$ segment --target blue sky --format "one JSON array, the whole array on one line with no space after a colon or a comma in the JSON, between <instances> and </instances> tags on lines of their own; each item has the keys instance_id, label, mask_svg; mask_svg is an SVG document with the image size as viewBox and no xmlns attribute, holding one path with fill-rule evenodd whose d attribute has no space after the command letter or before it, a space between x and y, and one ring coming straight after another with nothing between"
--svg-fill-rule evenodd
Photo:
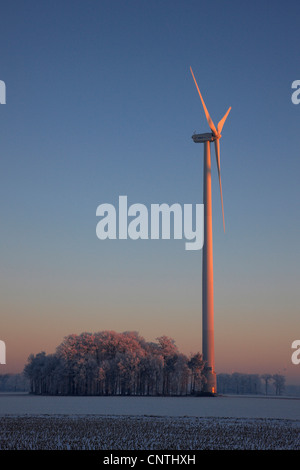
<instances>
[{"instance_id":1,"label":"blue sky","mask_svg":"<svg viewBox=\"0 0 300 470\"><path fill-rule=\"evenodd\" d=\"M291 342L299 337L299 182L300 107L291 103L291 83L299 77L299 2L295 1L150 1L30 1L2 1L0 41L0 79L6 82L8 103L1 107L0 209L1 225L1 338L7 345L7 370L22 368L27 356L45 349L51 353L67 334L106 329L136 330L149 340L166 333L187 353L201 349L201 252L186 252L183 241L99 241L96 236L96 207L103 202L117 204L119 195L127 195L130 203L202 203L202 148L192 142L191 133L209 131L189 67L193 69L208 109L215 123L232 107L222 133L221 146L221 164L226 230L224 236L216 166L213 158L213 203L216 357L216 371L286 371L294 380L300 375L296 366L290 366Z\"/></svg>"}]
</instances>

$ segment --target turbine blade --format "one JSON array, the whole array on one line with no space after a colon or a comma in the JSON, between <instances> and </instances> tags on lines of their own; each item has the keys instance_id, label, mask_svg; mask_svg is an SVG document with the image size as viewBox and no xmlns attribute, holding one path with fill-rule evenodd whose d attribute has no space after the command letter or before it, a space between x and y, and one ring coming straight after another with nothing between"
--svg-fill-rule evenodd
<instances>
[{"instance_id":1,"label":"turbine blade","mask_svg":"<svg viewBox=\"0 0 300 470\"><path fill-rule=\"evenodd\" d=\"M201 93L194 75L191 66L190 69L192 75L202 103L206 117L208 124L214 135L218 135L218 133L212 120L209 114L203 99Z\"/></svg>"},{"instance_id":2,"label":"turbine blade","mask_svg":"<svg viewBox=\"0 0 300 470\"><path fill-rule=\"evenodd\" d=\"M222 187L221 180L220 161L220 150L219 139L217 139L214 141L215 147L216 159L217 163L218 173L220 189L221 200L222 208L223 224L224 232L225 234L225 226L224 211L223 202Z\"/></svg>"},{"instance_id":3,"label":"turbine blade","mask_svg":"<svg viewBox=\"0 0 300 470\"><path fill-rule=\"evenodd\" d=\"M225 115L224 116L219 122L217 126L217 130L220 135L221 132L223 127L229 113L231 109L231 107L229 107L229 108Z\"/></svg>"}]
</instances>

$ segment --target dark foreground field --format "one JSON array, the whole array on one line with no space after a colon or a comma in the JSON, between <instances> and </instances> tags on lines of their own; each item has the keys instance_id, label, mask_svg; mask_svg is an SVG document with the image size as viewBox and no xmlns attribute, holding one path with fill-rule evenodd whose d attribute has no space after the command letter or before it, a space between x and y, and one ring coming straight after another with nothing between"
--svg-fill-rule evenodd
<instances>
[{"instance_id":1,"label":"dark foreground field","mask_svg":"<svg viewBox=\"0 0 300 470\"><path fill-rule=\"evenodd\" d=\"M106 416L44 416L4 416L0 418L0 450L300 450L300 424L299 420L281 419L203 418L192 417Z\"/></svg>"}]
</instances>

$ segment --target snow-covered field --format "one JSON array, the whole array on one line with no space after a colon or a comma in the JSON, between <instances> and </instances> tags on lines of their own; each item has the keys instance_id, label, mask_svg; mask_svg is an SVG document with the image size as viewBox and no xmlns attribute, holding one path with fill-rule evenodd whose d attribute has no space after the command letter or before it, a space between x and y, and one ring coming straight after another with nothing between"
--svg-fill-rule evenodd
<instances>
[{"instance_id":1,"label":"snow-covered field","mask_svg":"<svg viewBox=\"0 0 300 470\"><path fill-rule=\"evenodd\" d=\"M236 449L269 449L300 450L300 400L291 398L276 398L235 396L205 397L76 397L47 397L24 395L0 394L0 450L11 449L54 449L148 450L152 449L161 450Z\"/></svg>"},{"instance_id":2,"label":"snow-covered field","mask_svg":"<svg viewBox=\"0 0 300 470\"><path fill-rule=\"evenodd\" d=\"M218 417L251 418L300 419L300 398L293 398L254 396L229 396L207 397L122 397L118 396L110 397L97 397L37 396L26 394L2 394L0 396L0 416L8 414L18 415L31 414L53 414L110 415L168 416Z\"/></svg>"}]
</instances>

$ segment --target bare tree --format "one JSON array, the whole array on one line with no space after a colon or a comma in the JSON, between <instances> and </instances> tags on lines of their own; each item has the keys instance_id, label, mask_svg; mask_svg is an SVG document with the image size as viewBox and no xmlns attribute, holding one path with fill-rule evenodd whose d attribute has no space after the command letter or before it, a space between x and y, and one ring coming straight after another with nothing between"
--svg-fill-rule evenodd
<instances>
[{"instance_id":1,"label":"bare tree","mask_svg":"<svg viewBox=\"0 0 300 470\"><path fill-rule=\"evenodd\" d=\"M265 384L265 394L268 395L268 387L269 383L272 379L272 375L270 374L266 373L262 375L261 376L261 377Z\"/></svg>"},{"instance_id":2,"label":"bare tree","mask_svg":"<svg viewBox=\"0 0 300 470\"><path fill-rule=\"evenodd\" d=\"M279 374L276 374L272 376L273 382L274 380L275 391L276 395L282 395L283 392L285 388L285 377Z\"/></svg>"}]
</instances>

